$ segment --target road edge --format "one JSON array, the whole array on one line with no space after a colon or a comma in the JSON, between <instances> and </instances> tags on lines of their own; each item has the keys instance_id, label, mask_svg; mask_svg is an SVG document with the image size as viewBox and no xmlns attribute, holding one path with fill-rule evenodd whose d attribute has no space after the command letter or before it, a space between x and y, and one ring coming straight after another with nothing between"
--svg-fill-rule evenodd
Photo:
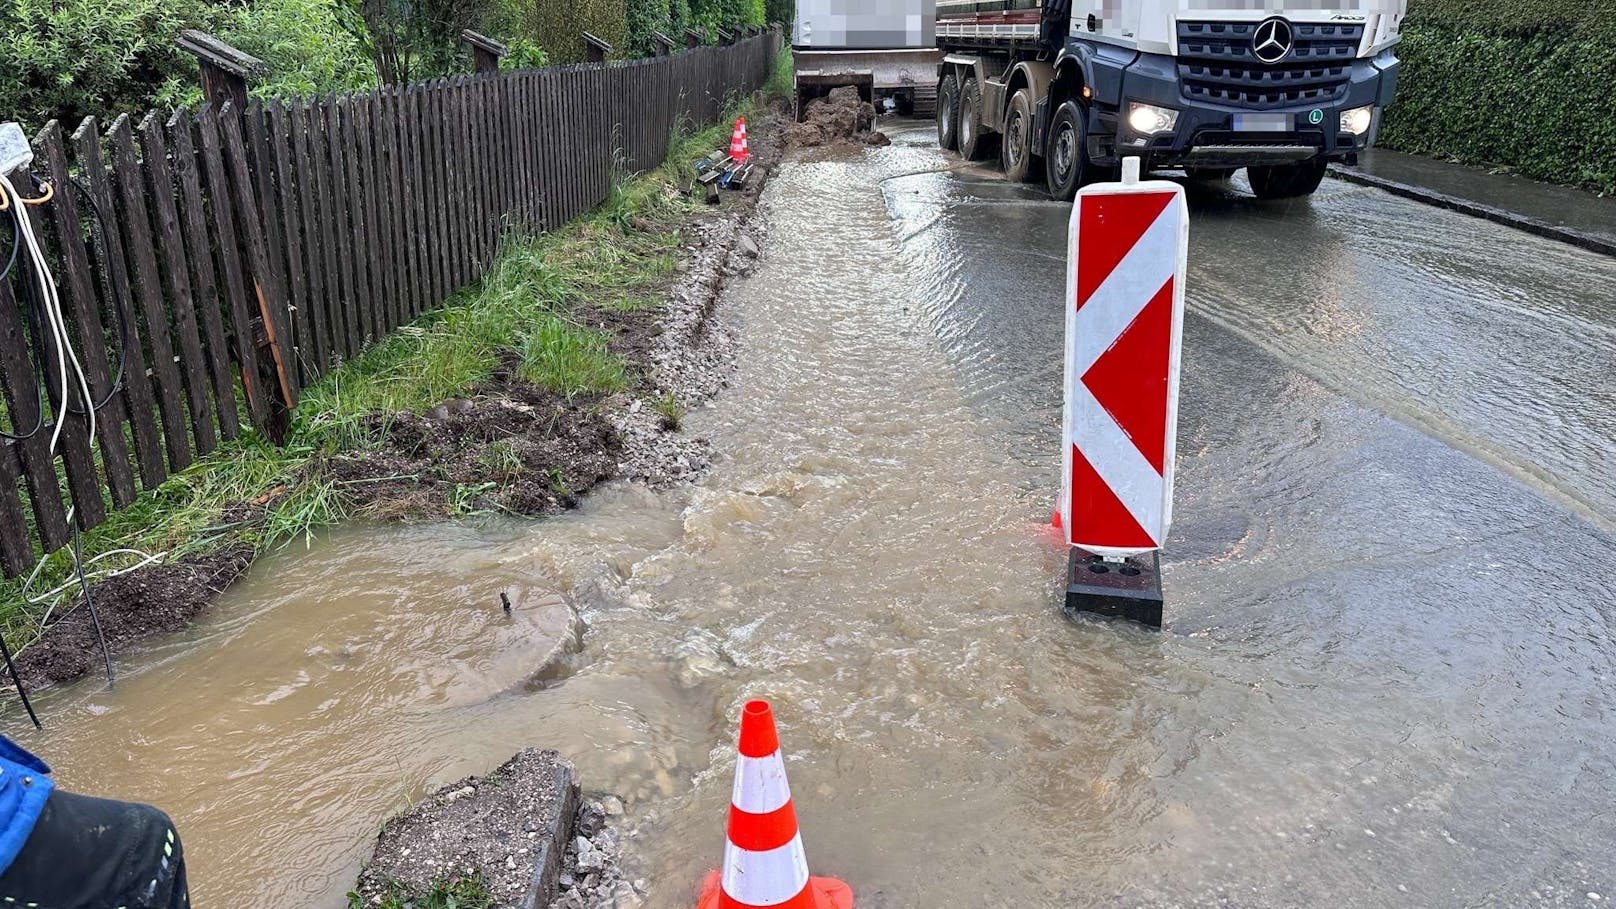
<instances>
[{"instance_id":1,"label":"road edge","mask_svg":"<svg viewBox=\"0 0 1616 909\"><path fill-rule=\"evenodd\" d=\"M1332 164L1328 172L1330 176L1347 182L1376 188L1404 198L1515 228L1541 237L1566 243L1594 253L1616 257L1616 241L1575 229L1554 224L1515 212L1456 197L1430 189L1396 181Z\"/></svg>"}]
</instances>

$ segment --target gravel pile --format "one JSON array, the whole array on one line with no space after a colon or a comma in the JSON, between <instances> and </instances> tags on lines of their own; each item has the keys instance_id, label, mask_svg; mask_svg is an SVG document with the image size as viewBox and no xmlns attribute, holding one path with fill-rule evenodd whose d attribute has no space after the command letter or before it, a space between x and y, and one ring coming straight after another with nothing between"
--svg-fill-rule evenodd
<instances>
[{"instance_id":1,"label":"gravel pile","mask_svg":"<svg viewBox=\"0 0 1616 909\"><path fill-rule=\"evenodd\" d=\"M574 827L574 836L567 848L564 865L559 878L560 891L551 905L552 909L637 909L643 905L647 889L646 880L626 880L621 863L622 851L619 833L613 824L623 817L625 809L621 800L613 795L598 799L588 799L580 807Z\"/></svg>"},{"instance_id":2,"label":"gravel pile","mask_svg":"<svg viewBox=\"0 0 1616 909\"><path fill-rule=\"evenodd\" d=\"M758 130L753 153L755 176L743 191L710 217L686 229L688 258L677 266L682 275L668 293L660 332L650 353L650 379L656 396L671 395L685 411L700 405L726 387L734 364L735 328L714 314L727 280L748 273L761 256L767 228L757 202L764 183L780 156L773 124ZM616 476L658 488L696 478L711 465L712 455L707 440L679 433L666 424L662 413L638 398L608 416L622 440Z\"/></svg>"}]
</instances>

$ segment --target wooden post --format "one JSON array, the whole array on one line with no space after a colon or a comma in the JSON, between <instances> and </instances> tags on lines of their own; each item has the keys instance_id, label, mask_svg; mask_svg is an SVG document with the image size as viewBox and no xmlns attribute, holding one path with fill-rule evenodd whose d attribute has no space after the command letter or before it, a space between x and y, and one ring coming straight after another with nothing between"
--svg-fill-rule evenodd
<instances>
[{"instance_id":1,"label":"wooden post","mask_svg":"<svg viewBox=\"0 0 1616 909\"><path fill-rule=\"evenodd\" d=\"M262 61L206 33L192 29L183 30L177 43L179 48L194 55L199 62L200 80L205 98L221 109L228 102L238 110L244 110L248 102L248 79L265 72L268 68Z\"/></svg>"},{"instance_id":2,"label":"wooden post","mask_svg":"<svg viewBox=\"0 0 1616 909\"><path fill-rule=\"evenodd\" d=\"M717 31L720 45L734 45L736 38L735 34L726 28L719 27Z\"/></svg>"},{"instance_id":3,"label":"wooden post","mask_svg":"<svg viewBox=\"0 0 1616 909\"><path fill-rule=\"evenodd\" d=\"M654 44L653 50L656 57L665 57L670 56L675 46L675 42L665 34L659 31L653 31L652 37Z\"/></svg>"},{"instance_id":4,"label":"wooden post","mask_svg":"<svg viewBox=\"0 0 1616 909\"><path fill-rule=\"evenodd\" d=\"M503 44L467 28L461 34L461 38L471 46L473 58L474 70L477 74L498 73L500 66L500 59L508 53L508 48Z\"/></svg>"},{"instance_id":5,"label":"wooden post","mask_svg":"<svg viewBox=\"0 0 1616 909\"><path fill-rule=\"evenodd\" d=\"M588 32L583 32L582 37L585 44L585 55L587 63L604 63L608 55L612 53L613 49L612 45L600 38Z\"/></svg>"},{"instance_id":6,"label":"wooden post","mask_svg":"<svg viewBox=\"0 0 1616 909\"><path fill-rule=\"evenodd\" d=\"M700 28L692 28L686 30L685 34L686 44L686 48L693 49L699 47L706 43L704 31Z\"/></svg>"}]
</instances>

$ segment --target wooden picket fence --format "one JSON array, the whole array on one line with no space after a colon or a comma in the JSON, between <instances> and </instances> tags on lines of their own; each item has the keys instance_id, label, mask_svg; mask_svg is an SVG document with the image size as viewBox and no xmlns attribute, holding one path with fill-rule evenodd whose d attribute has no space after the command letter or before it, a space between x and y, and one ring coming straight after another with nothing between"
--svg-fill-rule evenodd
<instances>
[{"instance_id":1,"label":"wooden picket fence","mask_svg":"<svg viewBox=\"0 0 1616 909\"><path fill-rule=\"evenodd\" d=\"M0 569L12 577L70 541L69 515L87 530L241 431L245 419L273 440L282 437L300 390L383 336L481 278L509 229L552 229L607 199L615 170L644 171L665 159L676 123L712 124L729 97L761 88L781 43L775 31L725 46L700 47L659 58L448 78L339 97L269 102L115 120L104 130L90 117L69 136L53 121L34 140L33 176L55 187L55 199L34 209L98 411L93 441L76 394L72 394L58 452L49 449L57 389L55 350L41 343L22 261L0 285L0 429L20 438L0 438Z\"/></svg>"}]
</instances>

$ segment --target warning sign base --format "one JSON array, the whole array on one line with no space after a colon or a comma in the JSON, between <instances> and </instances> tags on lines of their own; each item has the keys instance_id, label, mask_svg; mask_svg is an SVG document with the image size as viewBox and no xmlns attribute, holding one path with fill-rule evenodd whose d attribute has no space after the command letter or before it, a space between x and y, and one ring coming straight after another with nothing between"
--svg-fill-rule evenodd
<instances>
[{"instance_id":1,"label":"warning sign base","mask_svg":"<svg viewBox=\"0 0 1616 909\"><path fill-rule=\"evenodd\" d=\"M1161 628L1164 602L1160 578L1159 552L1131 557L1123 562L1108 562L1074 546L1070 551L1068 581L1065 598L1065 608L1070 612L1083 612L1138 622L1156 628Z\"/></svg>"}]
</instances>

